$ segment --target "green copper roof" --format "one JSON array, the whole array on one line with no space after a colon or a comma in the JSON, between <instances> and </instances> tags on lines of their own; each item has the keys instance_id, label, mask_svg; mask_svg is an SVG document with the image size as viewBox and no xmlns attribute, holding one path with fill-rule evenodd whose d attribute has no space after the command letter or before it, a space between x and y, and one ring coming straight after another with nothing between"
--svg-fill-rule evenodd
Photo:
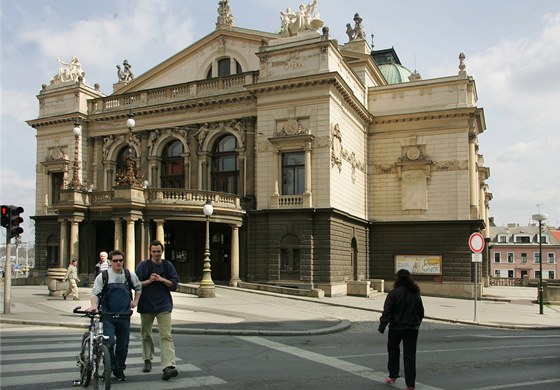
<instances>
[{"instance_id":1,"label":"green copper roof","mask_svg":"<svg viewBox=\"0 0 560 390\"><path fill-rule=\"evenodd\" d=\"M385 78L389 84L395 84L402 83L410 81L409 77L413 73L405 67L399 64L391 63L389 64L385 64L379 65L379 68Z\"/></svg>"}]
</instances>

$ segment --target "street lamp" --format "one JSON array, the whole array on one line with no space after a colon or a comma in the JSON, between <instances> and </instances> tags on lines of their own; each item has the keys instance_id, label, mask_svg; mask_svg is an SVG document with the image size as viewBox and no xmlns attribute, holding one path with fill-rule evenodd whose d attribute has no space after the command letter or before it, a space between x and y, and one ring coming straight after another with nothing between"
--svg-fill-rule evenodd
<instances>
[{"instance_id":1,"label":"street lamp","mask_svg":"<svg viewBox=\"0 0 560 390\"><path fill-rule=\"evenodd\" d=\"M548 214L539 214L541 213L532 215L532 219L538 221L539 227L539 285L539 298L540 314L544 314L543 307L543 284L542 280L543 274L542 265L543 261L542 256L542 222L548 218Z\"/></svg>"},{"instance_id":2,"label":"street lamp","mask_svg":"<svg viewBox=\"0 0 560 390\"><path fill-rule=\"evenodd\" d=\"M207 200L203 208L203 212L206 217L206 232L205 247L203 267L203 275L198 292L198 298L215 298L215 286L211 276L211 266L209 236L209 219L213 212L213 207L210 200Z\"/></svg>"},{"instance_id":3,"label":"street lamp","mask_svg":"<svg viewBox=\"0 0 560 390\"><path fill-rule=\"evenodd\" d=\"M80 178L79 177L80 163L78 158L79 152L79 140L81 133L82 129L78 120L76 120L75 125L73 129L73 133L75 137L75 152L73 166L73 176L71 181L69 187L73 189L79 189L81 186Z\"/></svg>"}]
</instances>

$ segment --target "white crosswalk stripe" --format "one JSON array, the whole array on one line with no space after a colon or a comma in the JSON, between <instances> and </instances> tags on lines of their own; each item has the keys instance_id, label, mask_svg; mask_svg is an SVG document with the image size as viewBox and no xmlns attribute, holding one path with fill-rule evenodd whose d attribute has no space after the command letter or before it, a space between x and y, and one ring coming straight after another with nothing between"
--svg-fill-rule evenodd
<instances>
[{"instance_id":1,"label":"white crosswalk stripe","mask_svg":"<svg viewBox=\"0 0 560 390\"><path fill-rule=\"evenodd\" d=\"M12 332L3 333L0 339L0 376L2 389L6 389L37 385L45 389L71 389L73 381L79 378L79 372L75 358L79 351L82 331L78 331L60 335L56 333L43 334L39 332L29 335L24 332ZM222 385L228 383L223 380L214 376L200 375L203 371L194 365L182 361L178 357L176 367L179 372L179 376L168 381L162 381L161 376L159 350L156 350L156 356L153 361L154 370L150 373L141 373L143 363L141 345L137 336L131 335L126 373L129 380L125 382L119 382L118 387L123 390L130 389L138 390L139 383L151 389L184 389L207 386Z\"/></svg>"}]
</instances>

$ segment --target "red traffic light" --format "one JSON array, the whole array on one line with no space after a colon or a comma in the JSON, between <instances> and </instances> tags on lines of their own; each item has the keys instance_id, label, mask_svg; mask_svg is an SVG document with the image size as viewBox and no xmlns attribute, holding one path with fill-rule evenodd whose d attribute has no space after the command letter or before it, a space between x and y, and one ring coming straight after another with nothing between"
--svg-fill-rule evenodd
<instances>
[{"instance_id":1,"label":"red traffic light","mask_svg":"<svg viewBox=\"0 0 560 390\"><path fill-rule=\"evenodd\" d=\"M7 228L9 225L9 206L5 205L1 205L3 206L0 206L1 214L1 226Z\"/></svg>"}]
</instances>

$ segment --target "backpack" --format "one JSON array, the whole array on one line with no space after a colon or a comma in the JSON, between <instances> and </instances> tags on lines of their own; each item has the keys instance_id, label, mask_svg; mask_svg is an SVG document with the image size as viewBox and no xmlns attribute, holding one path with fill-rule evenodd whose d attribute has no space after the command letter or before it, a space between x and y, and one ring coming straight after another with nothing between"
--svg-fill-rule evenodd
<instances>
[{"instance_id":1,"label":"backpack","mask_svg":"<svg viewBox=\"0 0 560 390\"><path fill-rule=\"evenodd\" d=\"M108 280L108 270L104 270L106 271L102 271L102 278L103 286L102 290L98 296L98 303L100 306L104 293L106 292ZM126 285L128 286L130 295L130 299L132 300L132 295L133 283L132 283L130 271L128 269L124 269L126 281Z\"/></svg>"}]
</instances>

